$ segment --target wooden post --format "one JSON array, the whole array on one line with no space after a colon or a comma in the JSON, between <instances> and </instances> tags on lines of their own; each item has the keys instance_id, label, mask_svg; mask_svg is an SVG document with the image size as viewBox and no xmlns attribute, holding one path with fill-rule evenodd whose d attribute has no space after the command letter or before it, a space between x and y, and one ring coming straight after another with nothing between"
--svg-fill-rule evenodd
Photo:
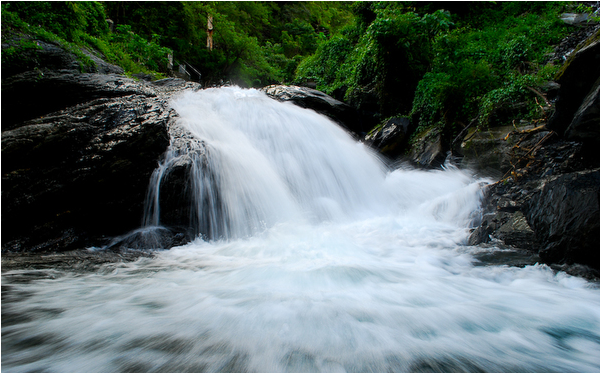
<instances>
[{"instance_id":1,"label":"wooden post","mask_svg":"<svg viewBox=\"0 0 600 373\"><path fill-rule=\"evenodd\" d=\"M213 47L213 17L209 15L208 17L207 26L207 47L209 51L212 51Z\"/></svg>"}]
</instances>

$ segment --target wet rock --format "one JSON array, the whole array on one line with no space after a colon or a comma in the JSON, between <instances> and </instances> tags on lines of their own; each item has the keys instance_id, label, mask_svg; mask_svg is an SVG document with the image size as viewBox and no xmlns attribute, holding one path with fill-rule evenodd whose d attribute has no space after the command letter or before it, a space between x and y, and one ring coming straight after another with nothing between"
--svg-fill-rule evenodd
<instances>
[{"instance_id":1,"label":"wet rock","mask_svg":"<svg viewBox=\"0 0 600 373\"><path fill-rule=\"evenodd\" d=\"M597 82L600 78L600 29L595 34L582 43L578 48L567 60L557 75L557 81L561 86L559 90L558 97L556 104L556 109L548 124L548 128L553 130L563 136L576 117L574 118L584 103L597 109L597 93L594 97L594 91L597 90ZM570 133L570 138L579 140L576 135L577 131ZM581 122L581 117L576 119ZM588 140L586 137L580 140Z\"/></svg>"},{"instance_id":2,"label":"wet rock","mask_svg":"<svg viewBox=\"0 0 600 373\"><path fill-rule=\"evenodd\" d=\"M82 103L101 98L122 97L133 95L156 96L156 92L146 84L141 84L131 79L117 75L107 75L88 73L78 73L55 71L40 72L36 71L27 71L2 80L2 114L3 130L12 129L20 125L25 121Z\"/></svg>"},{"instance_id":3,"label":"wet rock","mask_svg":"<svg viewBox=\"0 0 600 373\"><path fill-rule=\"evenodd\" d=\"M105 269L111 271L121 263L131 262L143 258L149 258L153 256L152 252L140 250L124 250L120 251L104 250L100 250L95 248L56 253L42 253L22 252L18 253L2 252L2 271L10 271L19 270L6 275L17 281L31 281L31 279L47 278L52 279L56 278L56 270L63 270L84 273Z\"/></svg>"},{"instance_id":4,"label":"wet rock","mask_svg":"<svg viewBox=\"0 0 600 373\"><path fill-rule=\"evenodd\" d=\"M585 25L590 21L590 17L588 14L584 13L563 13L560 17L561 21L562 21L570 25L578 26Z\"/></svg>"},{"instance_id":5,"label":"wet rock","mask_svg":"<svg viewBox=\"0 0 600 373\"><path fill-rule=\"evenodd\" d=\"M527 250L534 254L539 254L540 261L549 264L563 264L568 265L577 264L599 268L598 256L599 252L594 242L600 231L600 208L598 202L600 191L599 168L589 169L595 163L588 161L580 143L554 139L534 152L521 167L514 170L513 176L487 187L482 222L472 233L469 239L469 245L476 245L489 242L497 242L510 247ZM518 138L531 135L522 133L513 135Z\"/></svg>"},{"instance_id":6,"label":"wet rock","mask_svg":"<svg viewBox=\"0 0 600 373\"><path fill-rule=\"evenodd\" d=\"M394 158L404 153L408 146L408 142L411 131L409 118L403 117L396 117L388 119L381 127L374 130L365 137L365 143L366 143L387 157Z\"/></svg>"},{"instance_id":7,"label":"wet rock","mask_svg":"<svg viewBox=\"0 0 600 373\"><path fill-rule=\"evenodd\" d=\"M522 189L510 183L504 184L495 183L486 189L486 203L484 207L485 212L482 218L482 222L471 234L468 241L468 245L476 245L489 242L495 240L512 247L535 251L537 247L535 233L531 227L524 213L524 206L531 196L527 190L537 185L534 181Z\"/></svg>"},{"instance_id":8,"label":"wet rock","mask_svg":"<svg viewBox=\"0 0 600 373\"><path fill-rule=\"evenodd\" d=\"M527 205L527 217L535 231L537 239L541 244L540 257L546 262L564 264L583 263L600 270L600 249L595 241L600 234L600 169L576 172L549 178L543 182Z\"/></svg>"},{"instance_id":9,"label":"wet rock","mask_svg":"<svg viewBox=\"0 0 600 373\"><path fill-rule=\"evenodd\" d=\"M197 226L193 212L194 199L192 181L195 168L199 167L205 177L210 174L207 168L207 150L204 142L194 137L191 133L180 127L174 127L171 132L172 142L169 152L171 153L171 160L169 164L165 165L165 169L160 186L159 192L162 197L160 203L161 224L182 229L191 229ZM192 231L188 233L193 236L198 232Z\"/></svg>"},{"instance_id":10,"label":"wet rock","mask_svg":"<svg viewBox=\"0 0 600 373\"><path fill-rule=\"evenodd\" d=\"M447 151L446 151L442 141L442 134L440 128L433 128L418 136L414 142L409 155L409 159L417 165L425 167L439 167L444 164L447 157Z\"/></svg>"},{"instance_id":11,"label":"wet rock","mask_svg":"<svg viewBox=\"0 0 600 373\"><path fill-rule=\"evenodd\" d=\"M587 96L583 101L581 105L575 114L573 119L570 124L565 133L565 137L570 140L580 141L595 146L600 145L600 77L599 77Z\"/></svg>"},{"instance_id":12,"label":"wet rock","mask_svg":"<svg viewBox=\"0 0 600 373\"><path fill-rule=\"evenodd\" d=\"M120 234L140 226L147 186L151 175L169 143L168 127L175 114L168 108L165 98L136 94L113 98L99 98L32 120L21 123L15 128L2 132L2 226L3 234L2 249L16 251L28 250L57 251L102 244L107 236Z\"/></svg>"},{"instance_id":13,"label":"wet rock","mask_svg":"<svg viewBox=\"0 0 600 373\"><path fill-rule=\"evenodd\" d=\"M350 106L327 95L322 92L306 87L275 85L271 85L261 89L269 96L280 101L289 101L301 107L311 109L319 113L327 116L348 130L356 134L364 134L368 129L361 121L357 112Z\"/></svg>"},{"instance_id":14,"label":"wet rock","mask_svg":"<svg viewBox=\"0 0 600 373\"><path fill-rule=\"evenodd\" d=\"M185 232L180 232L165 227L153 226L138 229L121 236L112 239L111 243L106 246L105 250L124 252L131 250L141 251L164 250L187 243L190 239Z\"/></svg>"},{"instance_id":15,"label":"wet rock","mask_svg":"<svg viewBox=\"0 0 600 373\"><path fill-rule=\"evenodd\" d=\"M66 50L61 45L40 41L26 35L3 35L2 126L2 251L51 252L111 244L113 248L139 248L145 244L164 247L182 242L176 229L163 229L152 233L139 231L123 236L127 232L141 227L147 190L150 178L170 144L170 132L177 115L167 104L169 97L185 89L199 89L200 85L172 78L154 82L138 81L119 75L123 70L102 60L100 54L84 50L79 55ZM117 244L110 238L115 236L120 237Z\"/></svg>"},{"instance_id":16,"label":"wet rock","mask_svg":"<svg viewBox=\"0 0 600 373\"><path fill-rule=\"evenodd\" d=\"M506 173L511 167L510 161L511 159L510 150L513 145L511 141L507 141L507 135L516 129L512 126L500 126L478 131L474 129L465 137L460 146L460 151L463 156L462 165L470 169L473 169L486 174L493 174L500 170L500 176Z\"/></svg>"},{"instance_id":17,"label":"wet rock","mask_svg":"<svg viewBox=\"0 0 600 373\"><path fill-rule=\"evenodd\" d=\"M549 131L542 127L536 127L524 121L518 126L512 125L506 126L492 127L482 130L472 130L461 143L459 151L462 155L461 166L477 171L481 175L500 179L510 174L514 167L521 167L530 160L529 153L551 136Z\"/></svg>"}]
</instances>

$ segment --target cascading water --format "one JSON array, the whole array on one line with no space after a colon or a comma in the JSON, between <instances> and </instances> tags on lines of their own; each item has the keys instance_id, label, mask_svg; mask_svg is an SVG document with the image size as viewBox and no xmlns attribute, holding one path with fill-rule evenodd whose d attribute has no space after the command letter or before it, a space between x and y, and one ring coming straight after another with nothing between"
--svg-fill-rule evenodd
<instances>
[{"instance_id":1,"label":"cascading water","mask_svg":"<svg viewBox=\"0 0 600 373\"><path fill-rule=\"evenodd\" d=\"M478 265L472 254L481 248L464 246L470 223L477 217L483 181L452 167L441 171L387 170L375 156L327 119L311 111L271 100L259 91L223 88L183 94L172 103L182 118L179 125L193 137L187 146L173 146L152 180L146 224L150 226L161 224L161 184L172 170L182 163L192 179L187 187L193 206L188 209L200 237L188 244L130 263L105 265L92 273L53 271L3 271L3 285L11 289L3 297L2 368L8 372L409 372L600 372L600 291L588 282L536 265L522 268Z\"/></svg>"}]
</instances>

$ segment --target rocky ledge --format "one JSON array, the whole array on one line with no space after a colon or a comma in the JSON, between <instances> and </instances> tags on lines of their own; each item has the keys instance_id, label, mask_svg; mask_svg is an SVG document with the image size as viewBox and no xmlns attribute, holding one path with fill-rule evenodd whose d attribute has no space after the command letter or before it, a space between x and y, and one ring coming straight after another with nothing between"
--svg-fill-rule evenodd
<instances>
[{"instance_id":1,"label":"rocky ledge","mask_svg":"<svg viewBox=\"0 0 600 373\"><path fill-rule=\"evenodd\" d=\"M531 126L506 132L489 130L479 137L486 138L487 147L474 136L463 142L464 163L483 172L490 165L501 174L500 181L486 188L485 211L481 225L473 231L469 241L471 245L488 243L525 250L541 261L574 274L600 278L600 246L597 242L600 232L600 158L597 151L600 141L600 33L598 30L572 54L561 71L557 81L560 85L555 112L546 126L536 127Z\"/></svg>"},{"instance_id":2,"label":"rocky ledge","mask_svg":"<svg viewBox=\"0 0 600 373\"><path fill-rule=\"evenodd\" d=\"M141 225L148 183L153 172L170 143L170 129L178 115L168 107L168 99L174 93L184 89L199 88L196 84L177 79L167 79L150 83L137 81L115 74L123 71L90 54L96 63L83 69L76 56L57 45L39 41L40 49L27 52L36 54L29 59L35 63L14 68L3 66L2 90L2 252L55 252L109 244L110 237L121 235ZM1 48L11 46L9 39Z\"/></svg>"}]
</instances>

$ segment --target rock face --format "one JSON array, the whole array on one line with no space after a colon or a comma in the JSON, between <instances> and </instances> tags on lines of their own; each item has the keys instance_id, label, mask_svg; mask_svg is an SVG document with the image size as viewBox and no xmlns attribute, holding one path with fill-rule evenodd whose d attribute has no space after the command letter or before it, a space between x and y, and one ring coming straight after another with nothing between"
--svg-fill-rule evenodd
<instances>
[{"instance_id":1,"label":"rock face","mask_svg":"<svg viewBox=\"0 0 600 373\"><path fill-rule=\"evenodd\" d=\"M600 159L597 155L597 147L600 142L600 109L599 105L600 77L600 54L599 32L584 42L564 65L559 77L560 86L555 112L546 128L527 129L512 132L505 138L495 140L506 143L495 148L511 147L511 152L505 152L511 166L504 175L504 179L488 187L482 224L474 230L469 240L469 244L478 244L491 241L527 250L538 256L542 262L573 272L586 275L591 272L581 272L581 264L594 268L592 276L600 276L600 248L596 242L600 231Z\"/></svg>"},{"instance_id":2,"label":"rock face","mask_svg":"<svg viewBox=\"0 0 600 373\"><path fill-rule=\"evenodd\" d=\"M293 86L274 85L261 88L267 95L279 101L289 101L301 107L311 109L319 113L327 116L354 134L357 138L368 130L367 126L362 122L360 117L356 111L350 106L327 95L317 90L305 87Z\"/></svg>"},{"instance_id":3,"label":"rock face","mask_svg":"<svg viewBox=\"0 0 600 373\"><path fill-rule=\"evenodd\" d=\"M403 117L395 117L389 119L380 127L374 130L365 137L365 142L372 147L377 150L382 154L390 158L394 158L404 153L408 147L410 132L411 134L411 124L409 118Z\"/></svg>"},{"instance_id":4,"label":"rock face","mask_svg":"<svg viewBox=\"0 0 600 373\"><path fill-rule=\"evenodd\" d=\"M35 51L36 63L7 70L2 80L2 233L2 251L58 251L109 244L111 236L121 235L141 226L148 182L170 142L169 130L177 114L169 108L167 103L169 95L182 89L199 87L176 79L167 79L153 83L139 82L114 74L99 74L98 72L118 73L120 69L95 58L96 66L82 72L75 56L56 45L40 42L43 48ZM157 232L163 241L175 242L179 238Z\"/></svg>"},{"instance_id":5,"label":"rock face","mask_svg":"<svg viewBox=\"0 0 600 373\"><path fill-rule=\"evenodd\" d=\"M168 109L164 99L139 95L131 95L113 99L100 98L23 123L17 128L2 132L2 208L3 248L14 250L34 247L47 250L67 249L80 243L83 236L116 235L139 226L149 178L169 143L168 126L174 115Z\"/></svg>"},{"instance_id":6,"label":"rock face","mask_svg":"<svg viewBox=\"0 0 600 373\"><path fill-rule=\"evenodd\" d=\"M597 139L597 128L600 124L600 117L596 114L600 111L598 95L600 84L600 29L570 56L559 73L558 82L561 86L556 104L556 110L547 127L572 140L586 142L591 141L595 143Z\"/></svg>"},{"instance_id":7,"label":"rock face","mask_svg":"<svg viewBox=\"0 0 600 373\"><path fill-rule=\"evenodd\" d=\"M600 231L600 206L598 201L600 194L600 178L598 164L586 156L581 143L566 141L555 136L548 136L546 141L521 164L514 158L513 163L520 166L512 171L511 176L488 187L483 216L481 225L473 231L469 239L469 244L478 244L492 241L529 251L537 255L542 262L554 265L563 265L584 264L600 270L599 251L595 241ZM515 140L527 136L531 137L531 133L514 133Z\"/></svg>"},{"instance_id":8,"label":"rock face","mask_svg":"<svg viewBox=\"0 0 600 373\"><path fill-rule=\"evenodd\" d=\"M432 128L416 138L409 154L409 159L416 164L423 167L439 167L444 164L447 157L447 153L442 141L442 131L438 128Z\"/></svg>"},{"instance_id":9,"label":"rock face","mask_svg":"<svg viewBox=\"0 0 600 373\"><path fill-rule=\"evenodd\" d=\"M596 240L600 233L600 169L570 173L545 179L528 202L526 208L529 220L536 233L537 241L541 243L539 255L541 259L549 263L583 263L600 270L600 248Z\"/></svg>"}]
</instances>

